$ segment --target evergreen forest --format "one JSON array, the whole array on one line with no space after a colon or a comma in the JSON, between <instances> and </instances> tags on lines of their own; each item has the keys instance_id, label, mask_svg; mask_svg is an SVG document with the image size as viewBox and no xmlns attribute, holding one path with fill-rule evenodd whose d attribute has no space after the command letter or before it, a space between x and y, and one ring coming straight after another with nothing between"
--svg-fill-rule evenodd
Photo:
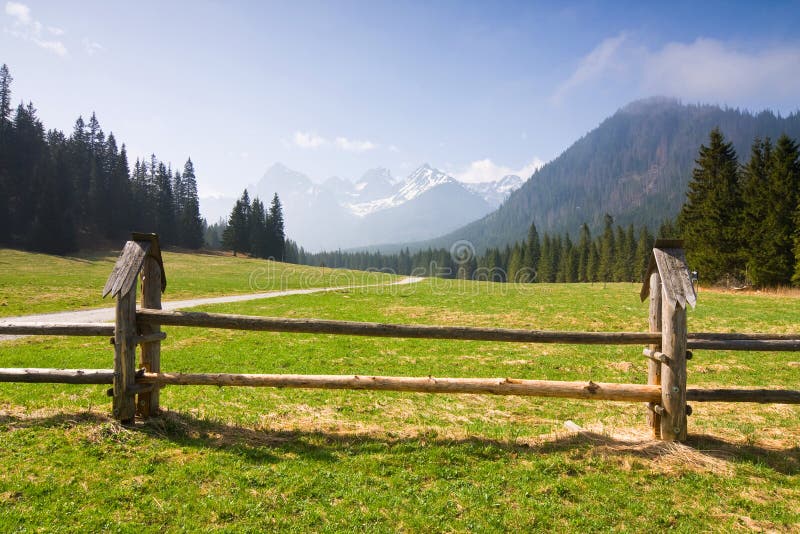
<instances>
[{"instance_id":1,"label":"evergreen forest","mask_svg":"<svg viewBox=\"0 0 800 534\"><path fill-rule=\"evenodd\" d=\"M57 129L46 130L32 103L20 104L12 110L12 74L5 63L0 69L0 245L63 255L84 248L98 249L106 245L117 246L134 231L158 233L163 244L193 249L202 248L205 222L200 216L195 169L190 157L181 169L174 169L152 155L146 160L136 160L131 171L125 145L118 142L113 133L105 134L95 113L86 121L79 116L69 137Z\"/></svg>"}]
</instances>

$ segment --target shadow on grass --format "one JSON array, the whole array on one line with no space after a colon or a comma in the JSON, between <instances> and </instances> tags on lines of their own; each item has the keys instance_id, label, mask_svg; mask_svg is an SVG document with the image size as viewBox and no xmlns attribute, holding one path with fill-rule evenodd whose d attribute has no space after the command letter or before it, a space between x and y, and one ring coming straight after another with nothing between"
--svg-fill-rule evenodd
<instances>
[{"instance_id":1,"label":"shadow on grass","mask_svg":"<svg viewBox=\"0 0 800 534\"><path fill-rule=\"evenodd\" d=\"M462 438L449 438L431 430L410 436L394 437L389 433L382 435L353 432L330 432L315 430L261 430L244 427L173 411L164 411L161 416L124 427L106 415L93 412L64 413L42 416L0 415L0 432L19 428L69 428L83 426L92 427L92 435L105 439L123 441L129 436L165 440L180 446L221 451L254 463L274 463L283 460L287 453L322 461L336 461L336 453L346 449L350 453L368 453L399 447L458 447L462 452L489 459L496 459L511 453L517 456L578 452L610 458L635 458L650 461L669 470L686 468L723 473L731 463L767 468L785 475L800 475L800 447L780 449L728 441L712 435L691 435L685 444L656 441L637 436L615 435L585 431L543 436L528 442L512 439L496 439L478 436Z\"/></svg>"}]
</instances>

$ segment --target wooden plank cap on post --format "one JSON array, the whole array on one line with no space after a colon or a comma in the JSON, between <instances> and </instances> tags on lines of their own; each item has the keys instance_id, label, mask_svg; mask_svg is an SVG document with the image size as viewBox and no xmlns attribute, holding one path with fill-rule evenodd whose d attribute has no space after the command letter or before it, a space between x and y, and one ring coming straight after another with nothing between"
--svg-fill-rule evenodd
<instances>
[{"instance_id":1,"label":"wooden plank cap on post","mask_svg":"<svg viewBox=\"0 0 800 534\"><path fill-rule=\"evenodd\" d=\"M119 297L128 293L134 285L146 257L151 257L158 262L161 272L161 291L164 292L166 288L166 278L157 234L151 233L143 233L133 232L131 241L127 241L103 289L103 299L110 294L114 297Z\"/></svg>"},{"instance_id":2,"label":"wooden plank cap on post","mask_svg":"<svg viewBox=\"0 0 800 534\"><path fill-rule=\"evenodd\" d=\"M666 239L657 239L652 250L640 295L642 301L648 298L650 290L649 278L651 273L657 270L661 278L664 299L674 304L678 304L685 309L688 302L694 309L696 305L696 296L685 257L682 240Z\"/></svg>"}]
</instances>

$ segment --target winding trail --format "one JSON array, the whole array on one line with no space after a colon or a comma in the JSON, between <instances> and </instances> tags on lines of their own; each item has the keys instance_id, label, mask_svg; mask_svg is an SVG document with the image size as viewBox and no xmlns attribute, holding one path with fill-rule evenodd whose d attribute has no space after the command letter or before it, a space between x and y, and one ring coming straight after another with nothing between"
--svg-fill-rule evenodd
<instances>
[{"instance_id":1,"label":"winding trail","mask_svg":"<svg viewBox=\"0 0 800 534\"><path fill-rule=\"evenodd\" d=\"M203 297L191 299L168 301L162 301L162 309L170 311L204 305L238 302L287 296L374 287L405 285L417 283L425 279L420 277L407 277L398 281L384 284L354 285L286 290L247 294L232 295L216 297ZM115 318L115 307L108 307L82 310L46 313L42 314L8 317L0 317L0 322L29 323L45 322L62 323L76 322L81 323L113 323ZM18 335L0 335L0 342L25 337Z\"/></svg>"}]
</instances>

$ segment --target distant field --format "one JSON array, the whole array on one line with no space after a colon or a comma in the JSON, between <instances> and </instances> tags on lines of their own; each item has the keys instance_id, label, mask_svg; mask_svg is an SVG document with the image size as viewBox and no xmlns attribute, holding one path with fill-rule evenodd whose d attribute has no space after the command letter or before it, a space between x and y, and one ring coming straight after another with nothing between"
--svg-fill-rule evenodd
<instances>
[{"instance_id":1,"label":"distant field","mask_svg":"<svg viewBox=\"0 0 800 534\"><path fill-rule=\"evenodd\" d=\"M800 406L695 404L687 447L651 442L644 431L645 407L635 404L507 397L171 386L161 392L165 416L124 429L108 418L110 403L103 387L3 384L0 392L0 531L61 530L80 532L101 530L344 531L663 531L800 530ZM162 368L166 371L462 376L644 382L646 371L640 348L382 339L165 328L169 336L162 346ZM293 317L315 317L373 321L607 331L646 330L647 305L639 302L637 284L510 285L429 280L415 285L342 291L205 307L207 311ZM793 296L700 292L697 310L689 311L689 330L796 332L800 327L800 301ZM697 351L689 366L689 383L696 386L750 386L799 388L800 354ZM0 367L111 367L112 350L102 339L27 338L0 345ZM563 426L569 419L591 432L576 434Z\"/></svg>"},{"instance_id":2,"label":"distant field","mask_svg":"<svg viewBox=\"0 0 800 534\"><path fill-rule=\"evenodd\" d=\"M110 305L109 300L101 298L102 289L115 263L118 252L79 255L72 257L61 257L0 248L0 317L81 309ZM162 252L168 283L163 299L172 300L194 297L226 295L312 287L345 286L355 283L375 283L392 278L387 275L369 274L354 271L322 269L249 258L212 254Z\"/></svg>"}]
</instances>

